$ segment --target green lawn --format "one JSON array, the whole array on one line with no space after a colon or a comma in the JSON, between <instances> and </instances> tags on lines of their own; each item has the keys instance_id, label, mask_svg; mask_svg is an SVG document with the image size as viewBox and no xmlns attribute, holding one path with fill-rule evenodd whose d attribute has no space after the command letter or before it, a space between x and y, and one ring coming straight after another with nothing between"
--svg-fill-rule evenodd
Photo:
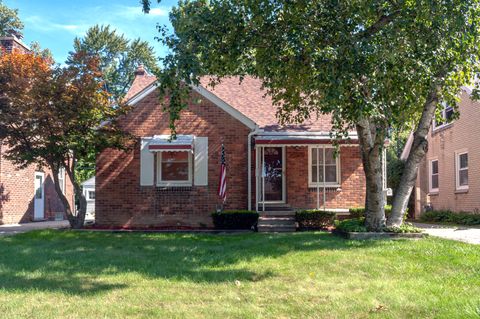
<instances>
[{"instance_id":1,"label":"green lawn","mask_svg":"<svg viewBox=\"0 0 480 319\"><path fill-rule=\"evenodd\" d=\"M432 238L418 241L348 241L326 233L260 234L220 235L112 233L61 231L38 231L9 237L0 237L0 318L7 318L173 318L400 318L480 318L480 246Z\"/></svg>"}]
</instances>

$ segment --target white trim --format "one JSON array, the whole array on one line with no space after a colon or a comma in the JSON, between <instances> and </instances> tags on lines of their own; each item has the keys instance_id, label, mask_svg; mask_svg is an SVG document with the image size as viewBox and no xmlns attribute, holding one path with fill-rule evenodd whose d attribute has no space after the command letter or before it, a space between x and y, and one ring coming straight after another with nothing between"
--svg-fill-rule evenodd
<instances>
[{"instance_id":1,"label":"white trim","mask_svg":"<svg viewBox=\"0 0 480 319\"><path fill-rule=\"evenodd\" d=\"M441 112L442 116L442 118L444 121L443 123L437 126L436 122L436 118L435 116L433 120L432 131L434 132L441 129L449 126L453 124L453 120L452 119L449 123L446 115L447 108L448 109L450 109L454 111L454 108L450 106L449 106L444 102L441 103L442 108Z\"/></svg>"},{"instance_id":2,"label":"white trim","mask_svg":"<svg viewBox=\"0 0 480 319\"><path fill-rule=\"evenodd\" d=\"M95 191L96 190L87 190L86 193L87 193L86 196L87 194L86 198L87 196L87 201L95 201L95 197L94 198L91 198L91 193L93 193L94 195L95 196Z\"/></svg>"},{"instance_id":3,"label":"white trim","mask_svg":"<svg viewBox=\"0 0 480 319\"><path fill-rule=\"evenodd\" d=\"M188 187L192 186L192 178L193 174L192 169L192 153L188 151L188 180L186 181L162 181L161 162L162 157L163 153L162 152L158 152L156 157L157 177L156 186L163 187Z\"/></svg>"},{"instance_id":4,"label":"white trim","mask_svg":"<svg viewBox=\"0 0 480 319\"><path fill-rule=\"evenodd\" d=\"M299 132L279 131L268 131L260 130L257 134L257 135L262 137L267 136L306 136L304 137L313 136L319 136L324 137L325 140L329 140L332 139L330 135L330 132L308 131ZM349 139L350 138L357 138L358 136L356 132L352 131L351 130L348 134Z\"/></svg>"},{"instance_id":5,"label":"white trim","mask_svg":"<svg viewBox=\"0 0 480 319\"><path fill-rule=\"evenodd\" d=\"M320 186L322 187L324 186L328 188L337 187L341 187L341 169L340 152L336 158L336 171L337 175L336 177L337 181L335 183L329 182L325 182L325 174L324 177L324 182L322 183L317 181L316 183L312 182L312 158L311 156L312 152L311 150L315 148L334 148L334 145L328 145L321 144L317 145L309 145L308 150L308 188L312 188ZM325 165L321 166L324 167Z\"/></svg>"},{"instance_id":6,"label":"white trim","mask_svg":"<svg viewBox=\"0 0 480 319\"><path fill-rule=\"evenodd\" d=\"M456 150L455 153L455 180L456 190L460 190L460 191L469 189L469 184L465 185L460 185L460 166L459 168L460 162L460 156L466 154L467 154L467 161L468 159L468 150L466 149L462 149L460 150ZM466 168L462 168L462 170L466 170L468 175L469 168L469 164L468 163Z\"/></svg>"},{"instance_id":7,"label":"white trim","mask_svg":"<svg viewBox=\"0 0 480 319\"><path fill-rule=\"evenodd\" d=\"M201 86L196 86L192 85L191 88L196 92L213 103L217 106L242 123L252 130L257 129L258 125L253 121L242 113L233 107L222 100L214 94ZM134 105L140 101L151 93L155 91L157 87L157 83L156 81L142 90L126 102L129 105Z\"/></svg>"},{"instance_id":8,"label":"white trim","mask_svg":"<svg viewBox=\"0 0 480 319\"><path fill-rule=\"evenodd\" d=\"M437 193L439 192L439 188L440 180L439 181L440 171L439 162L437 157L433 158L430 158L428 162L428 176L429 182L428 180L429 189L429 193ZM433 178L432 170L433 162L436 161L437 163L437 174L436 174L438 177L438 186L437 188L433 188L432 185L432 176Z\"/></svg>"},{"instance_id":9,"label":"white trim","mask_svg":"<svg viewBox=\"0 0 480 319\"><path fill-rule=\"evenodd\" d=\"M262 145L257 147L257 150L261 150L260 151L261 156L257 156L260 161L259 164L259 171L263 172L264 154L264 149L268 147L269 148L273 147L277 148L278 147L282 149L282 199L275 201L265 201L263 197L265 196L264 190L262 190L262 201L257 200L259 204L286 204L286 176L285 172L286 168L286 151L285 146L275 146L265 145L267 146ZM262 174L260 179L263 187L264 178L263 173ZM257 189L261 187L258 185Z\"/></svg>"},{"instance_id":10,"label":"white trim","mask_svg":"<svg viewBox=\"0 0 480 319\"><path fill-rule=\"evenodd\" d=\"M224 101L208 90L201 86L192 86L192 89L210 101L230 115L234 118L238 120L252 130L258 128L257 124L249 118L239 111Z\"/></svg>"},{"instance_id":11,"label":"white trim","mask_svg":"<svg viewBox=\"0 0 480 319\"><path fill-rule=\"evenodd\" d=\"M66 180L66 175L65 168L60 166L58 174L58 178L61 178L62 182L61 189L63 194L65 195L66 193L66 183L65 178Z\"/></svg>"},{"instance_id":12,"label":"white trim","mask_svg":"<svg viewBox=\"0 0 480 319\"><path fill-rule=\"evenodd\" d=\"M157 87L157 86L156 82L153 83L143 89L127 101L127 104L133 106L151 93L155 91Z\"/></svg>"}]
</instances>

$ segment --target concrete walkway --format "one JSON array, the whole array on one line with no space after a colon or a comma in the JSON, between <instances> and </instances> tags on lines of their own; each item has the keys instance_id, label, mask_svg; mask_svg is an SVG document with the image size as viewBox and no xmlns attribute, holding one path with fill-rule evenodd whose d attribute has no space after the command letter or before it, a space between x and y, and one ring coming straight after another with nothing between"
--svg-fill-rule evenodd
<instances>
[{"instance_id":1,"label":"concrete walkway","mask_svg":"<svg viewBox=\"0 0 480 319\"><path fill-rule=\"evenodd\" d=\"M417 227L422 228L429 235L443 238L448 239L460 241L472 244L480 244L480 228L462 226L440 225L434 224L416 223L412 223Z\"/></svg>"},{"instance_id":2,"label":"concrete walkway","mask_svg":"<svg viewBox=\"0 0 480 319\"><path fill-rule=\"evenodd\" d=\"M19 233L27 232L32 230L45 229L54 229L65 228L69 227L69 222L66 220L62 221L51 221L33 222L20 224L0 225L0 236L5 235L11 235Z\"/></svg>"}]
</instances>

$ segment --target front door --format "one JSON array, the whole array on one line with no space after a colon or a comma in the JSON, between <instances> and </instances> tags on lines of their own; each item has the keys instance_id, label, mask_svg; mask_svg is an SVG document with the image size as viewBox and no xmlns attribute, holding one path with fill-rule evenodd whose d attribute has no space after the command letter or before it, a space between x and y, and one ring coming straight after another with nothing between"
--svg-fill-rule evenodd
<instances>
[{"instance_id":1,"label":"front door","mask_svg":"<svg viewBox=\"0 0 480 319\"><path fill-rule=\"evenodd\" d=\"M285 202L284 185L284 147L264 147L262 150L261 164L262 173L260 193L261 202Z\"/></svg>"},{"instance_id":2,"label":"front door","mask_svg":"<svg viewBox=\"0 0 480 319\"><path fill-rule=\"evenodd\" d=\"M44 196L45 198L44 189L44 173L42 172L35 172L34 191L35 189L34 198L34 220L40 220L44 219L44 201L45 203Z\"/></svg>"}]
</instances>

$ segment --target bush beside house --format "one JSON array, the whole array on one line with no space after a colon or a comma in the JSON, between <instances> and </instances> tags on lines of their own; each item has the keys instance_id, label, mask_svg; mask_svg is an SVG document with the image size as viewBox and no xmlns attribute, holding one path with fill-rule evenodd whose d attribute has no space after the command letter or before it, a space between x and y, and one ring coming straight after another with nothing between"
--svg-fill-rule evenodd
<instances>
[{"instance_id":1,"label":"bush beside house","mask_svg":"<svg viewBox=\"0 0 480 319\"><path fill-rule=\"evenodd\" d=\"M296 222L298 223L298 228L301 230L309 230L326 228L326 227L334 225L334 221L336 217L336 213L335 212L319 210L302 210L296 212L295 215Z\"/></svg>"},{"instance_id":2,"label":"bush beside house","mask_svg":"<svg viewBox=\"0 0 480 319\"><path fill-rule=\"evenodd\" d=\"M259 216L258 212L254 211L242 210L227 210L220 212L216 212L212 214L213 223L216 229L252 229L257 224Z\"/></svg>"},{"instance_id":3,"label":"bush beside house","mask_svg":"<svg viewBox=\"0 0 480 319\"><path fill-rule=\"evenodd\" d=\"M422 214L420 218L421 221L428 222L450 223L470 226L475 225L480 225L480 214L476 214L468 212L464 212L456 213L449 210L438 210L436 211L427 211Z\"/></svg>"}]
</instances>

